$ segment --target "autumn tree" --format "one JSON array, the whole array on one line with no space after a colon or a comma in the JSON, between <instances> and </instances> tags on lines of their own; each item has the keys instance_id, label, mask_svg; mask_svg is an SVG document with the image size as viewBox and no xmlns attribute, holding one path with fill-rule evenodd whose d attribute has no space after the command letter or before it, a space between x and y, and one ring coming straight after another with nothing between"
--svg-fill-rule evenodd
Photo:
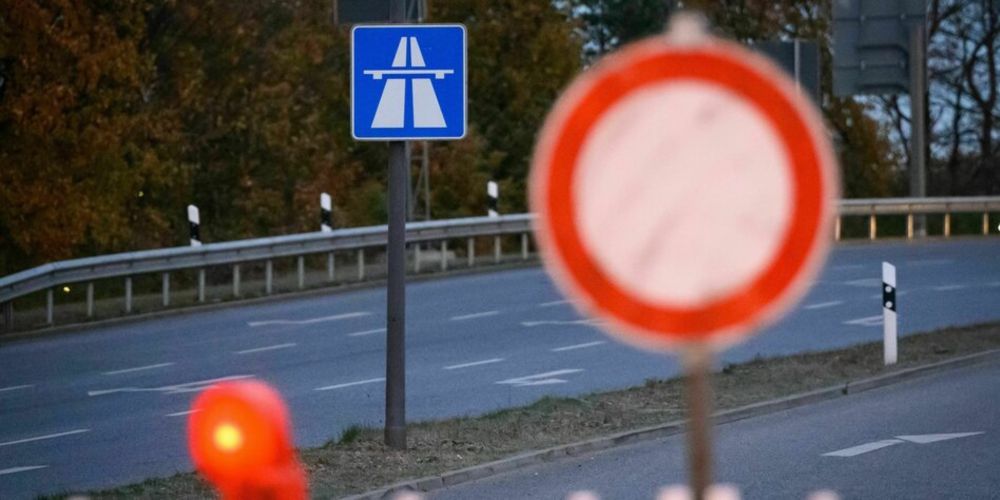
<instances>
[{"instance_id":1,"label":"autumn tree","mask_svg":"<svg viewBox=\"0 0 1000 500\"><path fill-rule=\"evenodd\" d=\"M518 212L526 210L525 194L527 173L538 130L559 93L579 71L581 48L567 13L556 8L550 0L439 0L431 3L431 22L460 22L468 27L469 120L481 135L488 154L496 156L496 163L489 175L500 182L503 192L500 202L501 212ZM481 214L481 205L474 213Z\"/></svg>"},{"instance_id":2,"label":"autumn tree","mask_svg":"<svg viewBox=\"0 0 1000 500\"><path fill-rule=\"evenodd\" d=\"M154 62L141 48L146 34L145 3L137 0L110 0L96 3L79 0L38 1L4 0L0 2L0 57L3 83L0 92L0 270L10 270L28 264L64 258L91 251L126 248L134 240L151 245L164 244L169 223L158 207L187 181L184 168L160 147L173 141L177 133L176 123L153 114L147 84Z\"/></svg>"}]
</instances>

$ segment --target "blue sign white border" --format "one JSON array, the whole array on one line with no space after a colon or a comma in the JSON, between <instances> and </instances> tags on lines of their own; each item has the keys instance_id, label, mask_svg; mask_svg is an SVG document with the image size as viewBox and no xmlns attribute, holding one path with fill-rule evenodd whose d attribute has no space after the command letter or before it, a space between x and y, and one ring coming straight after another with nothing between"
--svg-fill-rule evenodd
<instances>
[{"instance_id":1,"label":"blue sign white border","mask_svg":"<svg viewBox=\"0 0 1000 500\"><path fill-rule=\"evenodd\" d=\"M466 26L460 23L426 24L386 24L382 23L366 24L355 24L351 29L350 46L351 55L350 78L350 126L352 138L357 141L374 142L409 141L436 141L459 140L464 139L468 134L468 38ZM381 28L403 28L410 29L447 28L459 28L462 33L462 46L463 76L462 87L463 115L462 134L458 136L445 137L437 136L428 137L424 136L414 136L382 138L358 137L355 133L355 33L358 29Z\"/></svg>"}]
</instances>

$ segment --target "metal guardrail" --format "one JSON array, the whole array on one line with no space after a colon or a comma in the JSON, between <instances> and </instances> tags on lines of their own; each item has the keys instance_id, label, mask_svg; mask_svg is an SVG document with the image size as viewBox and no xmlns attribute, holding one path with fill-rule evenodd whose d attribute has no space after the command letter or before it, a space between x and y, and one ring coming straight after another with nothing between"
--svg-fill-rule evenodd
<instances>
[{"instance_id":1,"label":"metal guardrail","mask_svg":"<svg viewBox=\"0 0 1000 500\"><path fill-rule=\"evenodd\" d=\"M947 237L951 235L951 213L982 213L982 235L988 235L990 231L989 213L1000 211L1000 196L980 197L900 198L860 199L840 200L839 213L835 226L835 239L841 240L841 219L845 216L869 216L869 239L877 239L877 215L907 215L907 238L912 239L915 234L915 215L944 214L943 236Z\"/></svg>"},{"instance_id":2,"label":"metal guardrail","mask_svg":"<svg viewBox=\"0 0 1000 500\"><path fill-rule=\"evenodd\" d=\"M334 252L357 250L359 281L365 278L364 249L385 246L387 239L387 226L377 226L206 244L198 247L180 247L132 252L55 262L0 278L0 309L5 317L2 326L8 331L13 329L13 299L47 289L47 324L53 324L53 288L74 283L87 283L87 316L92 318L94 307L93 281L125 277L125 312L130 314L132 307L132 276L162 272L164 308L170 303L170 272L199 269L198 300L204 303L205 291L204 268L225 265L233 266L233 296L240 297L240 264L265 261L265 293L272 293L272 259L298 257L298 288L304 288L304 256L327 253L330 282L334 276ZM925 214L944 214L943 236L951 235L951 213L983 213L982 234L989 234L989 212L1000 212L1000 196L994 197L853 199L841 201L835 227L835 239L841 239L841 219L845 216L867 216L869 220L869 239L877 238L877 215L907 215L907 238L914 238L914 217ZM500 235L521 234L521 258L528 259L528 239L533 219L533 214L515 214L498 217L478 217L414 223L407 224L407 243L441 242L441 269L448 269L447 246L449 240L468 239L467 257L470 268L475 262L475 237L494 236L494 262L501 261ZM415 246L415 271L420 271L420 247Z\"/></svg>"},{"instance_id":3,"label":"metal guardrail","mask_svg":"<svg viewBox=\"0 0 1000 500\"><path fill-rule=\"evenodd\" d=\"M358 251L358 280L365 280L364 248L385 246L387 242L387 225L215 243L114 254L55 262L0 278L0 310L3 314L3 330L13 330L13 299L47 289L46 324L53 324L53 289L68 284L86 282L87 286L86 308L88 318L94 315L94 281L119 277L125 277L125 313L132 311L132 276L162 273L164 308L170 305L170 272L199 269L198 302L205 302L205 286L204 269L211 266L233 265L233 296L240 296L240 264L265 261L265 292L271 294L273 280L272 259L298 257L298 288L304 288L304 255L328 253L328 269L332 282L333 272L333 252L352 250ZM527 236L531 231L532 214L516 214L497 217L478 217L413 223L407 224L407 243L442 241L442 268L447 268L447 240L464 238L469 240L468 257L470 266L474 263L474 237L494 236L494 261L500 261L500 235L521 234L522 258L527 259L528 242ZM421 260L418 255L414 260L418 272Z\"/></svg>"}]
</instances>

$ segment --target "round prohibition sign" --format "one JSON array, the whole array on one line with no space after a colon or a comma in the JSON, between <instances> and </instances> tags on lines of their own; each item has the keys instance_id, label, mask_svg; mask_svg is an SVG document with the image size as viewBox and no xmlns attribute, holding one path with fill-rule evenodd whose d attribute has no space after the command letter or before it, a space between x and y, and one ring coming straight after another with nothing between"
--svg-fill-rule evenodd
<instances>
[{"instance_id":1,"label":"round prohibition sign","mask_svg":"<svg viewBox=\"0 0 1000 500\"><path fill-rule=\"evenodd\" d=\"M721 347L740 339L779 316L804 293L827 254L839 183L834 158L820 115L774 64L742 47L704 35L696 42L659 37L640 42L608 57L570 86L545 123L533 160L529 195L533 211L538 214L536 231L543 258L558 283L588 311L611 321L613 332L629 342L659 349L701 343Z\"/></svg>"}]
</instances>

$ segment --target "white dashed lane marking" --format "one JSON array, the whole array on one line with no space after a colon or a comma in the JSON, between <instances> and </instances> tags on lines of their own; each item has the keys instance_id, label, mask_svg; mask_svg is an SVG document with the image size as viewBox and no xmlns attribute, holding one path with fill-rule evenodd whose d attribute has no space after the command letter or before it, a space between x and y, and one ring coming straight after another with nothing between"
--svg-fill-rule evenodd
<instances>
[{"instance_id":1,"label":"white dashed lane marking","mask_svg":"<svg viewBox=\"0 0 1000 500\"><path fill-rule=\"evenodd\" d=\"M944 285L932 287L933 290L938 291L952 291L967 288L967 285L955 284L947 284L949 285Z\"/></svg>"},{"instance_id":2,"label":"white dashed lane marking","mask_svg":"<svg viewBox=\"0 0 1000 500\"><path fill-rule=\"evenodd\" d=\"M38 465L34 466L26 466L16 467L5 469L0 469L0 475L14 474L17 473L47 468L47 465Z\"/></svg>"},{"instance_id":3,"label":"white dashed lane marking","mask_svg":"<svg viewBox=\"0 0 1000 500\"><path fill-rule=\"evenodd\" d=\"M453 370L496 363L504 361L504 358L494 358L490 359L447 366L442 369L449 370Z\"/></svg>"},{"instance_id":4,"label":"white dashed lane marking","mask_svg":"<svg viewBox=\"0 0 1000 500\"><path fill-rule=\"evenodd\" d=\"M79 429L75 430L51 434L26 438L5 442L0 442L0 447L8 446L36 441L52 439L72 435L90 432L90 429Z\"/></svg>"},{"instance_id":5,"label":"white dashed lane marking","mask_svg":"<svg viewBox=\"0 0 1000 500\"><path fill-rule=\"evenodd\" d=\"M272 325L303 325L347 319L368 316L372 314L369 312L353 312L341 314L301 320L290 320L284 319L257 321L253 321L246 323L251 327L256 327Z\"/></svg>"},{"instance_id":6,"label":"white dashed lane marking","mask_svg":"<svg viewBox=\"0 0 1000 500\"><path fill-rule=\"evenodd\" d=\"M26 384L24 385L20 385L1 388L0 387L0 392L6 392L25 389L30 388L35 386L32 384Z\"/></svg>"},{"instance_id":7,"label":"white dashed lane marking","mask_svg":"<svg viewBox=\"0 0 1000 500\"><path fill-rule=\"evenodd\" d=\"M813 310L826 308L836 306L844 303L843 301L837 300L836 301L832 301L810 304L803 306L803 309L808 310Z\"/></svg>"},{"instance_id":8,"label":"white dashed lane marking","mask_svg":"<svg viewBox=\"0 0 1000 500\"><path fill-rule=\"evenodd\" d=\"M570 304L570 300L556 300L558 301L554 301L542 303L538 304L538 307L551 307L566 304Z\"/></svg>"},{"instance_id":9,"label":"white dashed lane marking","mask_svg":"<svg viewBox=\"0 0 1000 500\"><path fill-rule=\"evenodd\" d=\"M578 320L551 320L529 321L520 322L523 327L533 327L549 325L596 325L600 323L600 320L592 319L582 319Z\"/></svg>"},{"instance_id":10,"label":"white dashed lane marking","mask_svg":"<svg viewBox=\"0 0 1000 500\"><path fill-rule=\"evenodd\" d=\"M586 348L593 347L605 344L607 341L596 341L585 343L566 346L551 349L551 352L560 352Z\"/></svg>"},{"instance_id":11,"label":"white dashed lane marking","mask_svg":"<svg viewBox=\"0 0 1000 500\"><path fill-rule=\"evenodd\" d=\"M107 372L103 372L103 375L108 375L108 376L135 372L149 370L166 367L174 365L174 362L165 362L167 363L162 363L131 368L121 369Z\"/></svg>"},{"instance_id":12,"label":"white dashed lane marking","mask_svg":"<svg viewBox=\"0 0 1000 500\"><path fill-rule=\"evenodd\" d=\"M862 326L871 327L878 326L883 324L883 315L877 315L875 316L871 316L844 321L843 324L847 325Z\"/></svg>"},{"instance_id":13,"label":"white dashed lane marking","mask_svg":"<svg viewBox=\"0 0 1000 500\"><path fill-rule=\"evenodd\" d=\"M198 411L196 410L186 410L188 411L183 411L167 414L166 417L175 417L186 416L194 413Z\"/></svg>"},{"instance_id":14,"label":"white dashed lane marking","mask_svg":"<svg viewBox=\"0 0 1000 500\"><path fill-rule=\"evenodd\" d=\"M375 378L364 380L344 383L321 387L314 389L320 391L332 390L355 386L369 384L373 383L384 382L386 378Z\"/></svg>"},{"instance_id":15,"label":"white dashed lane marking","mask_svg":"<svg viewBox=\"0 0 1000 500\"><path fill-rule=\"evenodd\" d=\"M234 352L239 355L269 351L288 348L294 347L298 344L294 343L284 343L286 344L281 344L249 349Z\"/></svg>"},{"instance_id":16,"label":"white dashed lane marking","mask_svg":"<svg viewBox=\"0 0 1000 500\"><path fill-rule=\"evenodd\" d=\"M477 318L493 316L498 315L500 311L493 310L495 311L488 311L456 316L450 318L451 321L459 321L472 319Z\"/></svg>"},{"instance_id":17,"label":"white dashed lane marking","mask_svg":"<svg viewBox=\"0 0 1000 500\"><path fill-rule=\"evenodd\" d=\"M355 337L366 336L374 334L382 333L386 332L386 328L381 328L377 329L374 329L362 331L355 332L347 334L348 337Z\"/></svg>"}]
</instances>

